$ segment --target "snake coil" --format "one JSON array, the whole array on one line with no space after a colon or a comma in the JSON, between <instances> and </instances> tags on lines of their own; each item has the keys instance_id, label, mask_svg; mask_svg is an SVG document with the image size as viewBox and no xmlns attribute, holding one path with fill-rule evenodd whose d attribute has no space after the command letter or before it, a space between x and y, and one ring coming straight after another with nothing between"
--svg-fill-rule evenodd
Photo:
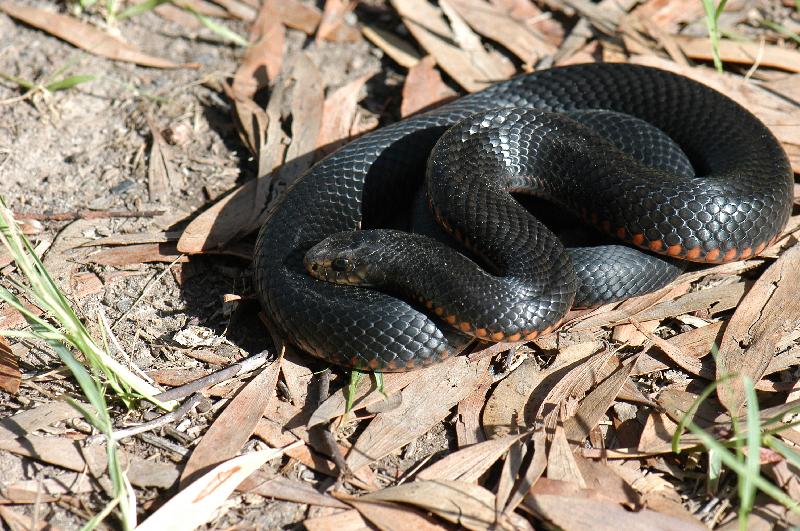
<instances>
[{"instance_id":1,"label":"snake coil","mask_svg":"<svg viewBox=\"0 0 800 531\"><path fill-rule=\"evenodd\" d=\"M269 317L288 340L314 355L340 365L384 371L406 370L439 361L456 351L469 339L463 333L492 340L527 340L556 326L576 298L594 303L627 297L661 287L672 273L647 274L650 256L626 247L567 251L554 235L510 198L508 190L531 188L603 230L636 247L670 257L712 263L742 259L760 253L784 228L791 210L793 180L788 160L777 140L758 119L724 95L684 77L653 68L621 64L587 64L544 70L512 79L363 136L320 161L294 183L272 211L257 239L254 267L255 288ZM427 155L432 152L427 189L438 219L496 270L486 273L467 273L469 259L445 258L431 240L382 232L378 240L385 250L378 262L412 277L410 295L415 299L417 287L434 290L427 301L407 300L380 291L319 281L306 272L304 260L337 236L357 230L392 225L391 206L410 203L425 174ZM611 144L602 134L609 119L646 123ZM503 278L500 292L482 292L473 280L475 274ZM637 152L667 150L655 167ZM422 246L405 254L395 241L410 239ZM579 115L599 111L601 118L595 128ZM608 272L614 263L623 267L611 283ZM685 153L688 163L674 155L673 142ZM506 299L521 295L527 307Z\"/></svg>"}]
</instances>

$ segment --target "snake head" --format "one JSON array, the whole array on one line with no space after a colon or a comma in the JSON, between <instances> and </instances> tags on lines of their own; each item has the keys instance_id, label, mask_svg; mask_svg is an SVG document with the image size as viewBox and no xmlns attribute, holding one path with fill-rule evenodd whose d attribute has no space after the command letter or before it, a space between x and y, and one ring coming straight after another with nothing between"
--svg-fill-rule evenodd
<instances>
[{"instance_id":1,"label":"snake head","mask_svg":"<svg viewBox=\"0 0 800 531\"><path fill-rule=\"evenodd\" d=\"M366 287L381 286L384 280L384 274L378 266L380 262L380 254L383 249L382 244L385 240L384 231L366 230L336 233L330 236L320 242L307 251L304 257L304 265L309 274L317 279L333 283Z\"/></svg>"}]
</instances>

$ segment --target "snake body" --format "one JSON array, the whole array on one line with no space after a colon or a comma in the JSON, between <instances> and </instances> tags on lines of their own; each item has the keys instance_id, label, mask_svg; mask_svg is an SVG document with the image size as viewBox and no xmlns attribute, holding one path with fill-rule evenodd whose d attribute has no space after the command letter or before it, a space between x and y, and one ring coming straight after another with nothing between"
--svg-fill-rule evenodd
<instances>
[{"instance_id":1,"label":"snake body","mask_svg":"<svg viewBox=\"0 0 800 531\"><path fill-rule=\"evenodd\" d=\"M617 64L588 64L545 70L512 79L358 138L316 164L297 180L270 214L257 239L254 268L256 290L270 319L287 339L309 352L339 365L385 371L411 369L442 360L467 342L466 334L496 341L530 339L555 327L576 298L596 303L638 294L660 287L672 274L668 267L654 266L661 276L643 276L653 258L624 247L568 252L551 232L515 202L508 190L531 189L633 246L670 257L715 263L746 258L762 251L783 229L791 209L793 180L787 158L776 139L758 119L724 95L681 76L646 67ZM304 262L331 245L353 247L354 243L377 246L381 267L412 279L387 292L320 281L307 273ZM410 203L427 170L427 196L441 225L484 261L485 272L459 254L449 255L430 239L393 232L352 231L395 225L391 206ZM635 133L612 144L597 128L575 119L581 112L599 110L648 124L663 136ZM668 152L653 166L631 152L652 148ZM678 145L699 177L688 175L669 143Z\"/></svg>"}]
</instances>

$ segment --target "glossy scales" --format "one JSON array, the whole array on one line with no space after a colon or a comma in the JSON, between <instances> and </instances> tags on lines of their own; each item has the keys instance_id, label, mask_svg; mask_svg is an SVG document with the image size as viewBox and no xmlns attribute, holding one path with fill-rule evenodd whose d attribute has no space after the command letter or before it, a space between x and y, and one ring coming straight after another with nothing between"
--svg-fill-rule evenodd
<instances>
[{"instance_id":1,"label":"glossy scales","mask_svg":"<svg viewBox=\"0 0 800 531\"><path fill-rule=\"evenodd\" d=\"M552 111L604 109L627 114L656 126L682 147L700 178L675 180L647 172L634 183L623 169L605 168L606 162L620 157L587 135L555 143L553 168L562 167L571 176L558 183L556 199L602 229L644 249L698 261L733 260L762 250L784 227L791 207L792 179L785 153L766 127L727 97L685 78L651 68L617 64L591 64L552 69L515 78L359 138L314 166L289 189L260 232L256 248L254 276L257 292L270 319L287 338L309 352L337 364L380 370L403 370L432 363L459 349L467 339L420 305L373 290L334 285L312 279L303 269L303 255L309 248L333 233L383 224L391 205L408 203L420 183L428 153L445 128L475 114L498 108L514 107ZM564 285L546 287L552 299L543 301L542 325L553 327L560 318L557 314L576 293ZM532 257L543 257L555 265L569 263L560 244L536 229L548 250L525 250ZM583 154L572 164L558 146ZM511 135L495 149L518 141ZM541 137L532 135L527 141L534 143ZM562 272L563 279L576 275Z\"/></svg>"}]
</instances>

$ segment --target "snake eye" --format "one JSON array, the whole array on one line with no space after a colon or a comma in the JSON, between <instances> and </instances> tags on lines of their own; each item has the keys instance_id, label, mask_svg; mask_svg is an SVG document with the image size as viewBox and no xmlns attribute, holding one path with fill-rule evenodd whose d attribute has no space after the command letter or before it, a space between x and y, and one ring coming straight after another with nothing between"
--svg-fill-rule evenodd
<instances>
[{"instance_id":1,"label":"snake eye","mask_svg":"<svg viewBox=\"0 0 800 531\"><path fill-rule=\"evenodd\" d=\"M334 271L341 272L345 272L349 270L351 265L348 259L340 257L333 260L331 266Z\"/></svg>"}]
</instances>

